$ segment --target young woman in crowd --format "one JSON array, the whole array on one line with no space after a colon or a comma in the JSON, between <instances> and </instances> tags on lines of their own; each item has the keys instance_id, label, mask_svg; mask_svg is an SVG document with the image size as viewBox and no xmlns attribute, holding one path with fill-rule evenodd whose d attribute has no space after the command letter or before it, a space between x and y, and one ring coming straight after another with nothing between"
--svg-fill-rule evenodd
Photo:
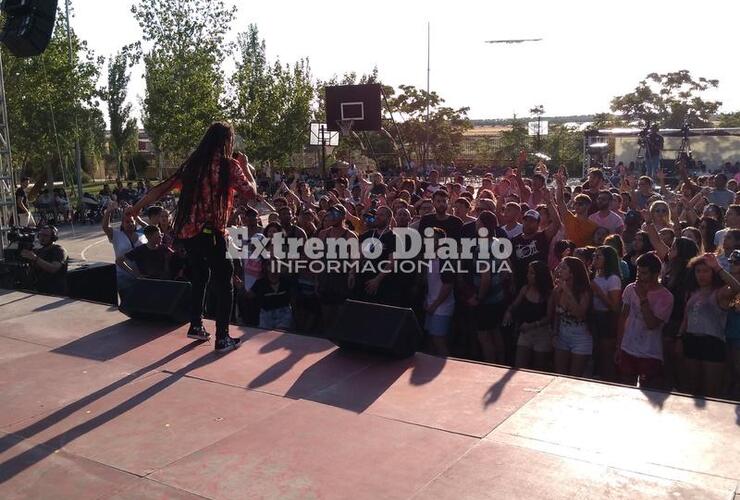
<instances>
[{"instance_id":1,"label":"young woman in crowd","mask_svg":"<svg viewBox=\"0 0 740 500\"><path fill-rule=\"evenodd\" d=\"M532 368L538 370L547 370L551 368L553 346L550 320L548 314L548 301L553 289L552 275L546 264L541 261L535 261L528 266L527 283L520 291L514 302L508 308L504 317L504 325L508 326L516 323L518 333L515 366L519 368Z\"/></svg>"},{"instance_id":2,"label":"young woman in crowd","mask_svg":"<svg viewBox=\"0 0 740 500\"><path fill-rule=\"evenodd\" d=\"M553 249L553 254L550 259L549 266L552 271L554 271L560 263L564 257L568 256L572 256L575 251L577 247L571 240L562 239L555 242Z\"/></svg>"},{"instance_id":3,"label":"young woman in crowd","mask_svg":"<svg viewBox=\"0 0 740 500\"><path fill-rule=\"evenodd\" d=\"M684 228L681 232L681 237L687 238L695 242L699 250L699 253L704 253L702 233L698 228L691 226Z\"/></svg>"},{"instance_id":4,"label":"young woman in crowd","mask_svg":"<svg viewBox=\"0 0 740 500\"><path fill-rule=\"evenodd\" d=\"M669 319L663 327L663 350L664 362L663 367L665 387L669 389L675 388L684 389L683 364L683 358L675 347L683 319L688 292L690 272L687 265L693 258L700 254L699 249L693 240L681 237L676 239L669 251L667 262L663 265L661 284L674 296L674 305Z\"/></svg>"},{"instance_id":5,"label":"young woman in crowd","mask_svg":"<svg viewBox=\"0 0 740 500\"><path fill-rule=\"evenodd\" d=\"M672 228L673 224L670 211L669 206L665 201L655 201L650 205L649 214L643 218L646 220L650 219L658 231L659 231L665 228Z\"/></svg>"},{"instance_id":6,"label":"young woman in crowd","mask_svg":"<svg viewBox=\"0 0 740 500\"><path fill-rule=\"evenodd\" d=\"M632 248L624 258L625 262L628 264L630 272L629 277L625 280L628 284L636 279L636 260L642 255L655 250L650 240L648 233L644 231L639 231L635 236L633 243Z\"/></svg>"},{"instance_id":7,"label":"young woman in crowd","mask_svg":"<svg viewBox=\"0 0 740 500\"><path fill-rule=\"evenodd\" d=\"M729 397L736 400L740 400L740 295L736 295L731 303L728 312L725 334L728 354L728 371L729 375L728 388ZM731 273L735 279L740 281L740 250L735 250L729 257L731 268Z\"/></svg>"},{"instance_id":8,"label":"young woman in crowd","mask_svg":"<svg viewBox=\"0 0 740 500\"><path fill-rule=\"evenodd\" d=\"M581 260L575 257L565 257L556 270L556 284L550 299L548 311L556 333L555 344L554 366L557 373L575 376L584 376L588 360L593 350L593 339L587 325L587 315L591 302L591 286L586 267Z\"/></svg>"},{"instance_id":9,"label":"young woman in crowd","mask_svg":"<svg viewBox=\"0 0 740 500\"><path fill-rule=\"evenodd\" d=\"M702 245L705 252L715 252L717 246L715 242L715 235L722 227L719 222L713 217L704 216L699 219L699 223L698 227L702 236Z\"/></svg>"},{"instance_id":10,"label":"young woman in crowd","mask_svg":"<svg viewBox=\"0 0 740 500\"><path fill-rule=\"evenodd\" d=\"M723 269L730 271L730 264L729 259L734 250L740 249L740 230L733 229L726 232L721 244L717 249L718 259Z\"/></svg>"},{"instance_id":11,"label":"young woman in crowd","mask_svg":"<svg viewBox=\"0 0 740 500\"><path fill-rule=\"evenodd\" d=\"M626 284L630 271L628 264L624 260L624 243L620 235L613 234L615 235L609 235L604 241L604 245L614 248L619 259L620 276L622 280L623 285Z\"/></svg>"},{"instance_id":12,"label":"young woman in crowd","mask_svg":"<svg viewBox=\"0 0 740 500\"><path fill-rule=\"evenodd\" d=\"M486 265L472 269L472 278L475 294L471 303L476 321L476 330L484 361L500 363L504 363L504 340L501 330L502 320L506 311L511 285L511 277L509 273L498 272L499 261L489 259L485 261L476 261ZM498 222L496 216L492 212L484 211L479 216L476 226L476 232L480 235L481 229L485 228L489 236L485 239L489 248L494 237L498 236ZM487 265L493 262L496 267Z\"/></svg>"},{"instance_id":13,"label":"young woman in crowd","mask_svg":"<svg viewBox=\"0 0 740 500\"><path fill-rule=\"evenodd\" d=\"M617 252L611 246L600 246L595 252L592 266L594 274L591 284L593 299L590 322L590 330L593 335L594 374L605 380L616 381L616 374L613 363L616 346L617 321L621 307L622 281Z\"/></svg>"},{"instance_id":14,"label":"young woman in crowd","mask_svg":"<svg viewBox=\"0 0 740 500\"><path fill-rule=\"evenodd\" d=\"M727 271L722 268L715 254L705 254L691 260L688 266L690 277L688 288L688 296L683 323L679 331L683 338L683 352L685 359L688 389L690 393L708 396L717 397L721 395L726 357L725 335L727 316L727 312L740 288L740 283Z\"/></svg>"}]
</instances>

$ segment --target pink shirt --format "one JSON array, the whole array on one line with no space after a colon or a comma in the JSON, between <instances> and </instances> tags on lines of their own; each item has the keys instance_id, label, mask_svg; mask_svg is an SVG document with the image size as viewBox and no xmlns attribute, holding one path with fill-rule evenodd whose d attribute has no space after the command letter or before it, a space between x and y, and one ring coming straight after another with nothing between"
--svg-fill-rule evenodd
<instances>
[{"instance_id":1,"label":"pink shirt","mask_svg":"<svg viewBox=\"0 0 740 500\"><path fill-rule=\"evenodd\" d=\"M622 340L621 349L627 353L636 357L663 360L663 351L662 330L663 324L669 320L673 308L674 296L663 286L648 292L647 299L652 312L661 322L658 328L650 330L644 320L639 298L636 292L636 284L632 283L625 288L622 298L624 305L629 307L629 314L626 321L624 334Z\"/></svg>"},{"instance_id":2,"label":"pink shirt","mask_svg":"<svg viewBox=\"0 0 740 500\"><path fill-rule=\"evenodd\" d=\"M618 234L622 232L624 228L624 223L621 217L611 210L606 217L602 217L600 212L597 212L589 216L589 219L597 224L601 227L608 229L611 234Z\"/></svg>"}]
</instances>

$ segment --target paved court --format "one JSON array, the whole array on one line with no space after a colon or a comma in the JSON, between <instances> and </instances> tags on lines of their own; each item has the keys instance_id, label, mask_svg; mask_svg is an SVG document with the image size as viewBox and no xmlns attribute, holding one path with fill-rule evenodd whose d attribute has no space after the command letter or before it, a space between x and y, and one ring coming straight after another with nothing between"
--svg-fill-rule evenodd
<instances>
[{"instance_id":1,"label":"paved court","mask_svg":"<svg viewBox=\"0 0 740 500\"><path fill-rule=\"evenodd\" d=\"M422 355L401 362L338 350L325 340L269 331L235 329L245 344L233 353L216 357L211 345L188 341L184 327L134 322L108 306L57 298L0 291L0 498L182 498L247 499L268 498L350 498L355 499L460 498L670 498L733 499L740 479L740 408L736 405Z\"/></svg>"}]
</instances>

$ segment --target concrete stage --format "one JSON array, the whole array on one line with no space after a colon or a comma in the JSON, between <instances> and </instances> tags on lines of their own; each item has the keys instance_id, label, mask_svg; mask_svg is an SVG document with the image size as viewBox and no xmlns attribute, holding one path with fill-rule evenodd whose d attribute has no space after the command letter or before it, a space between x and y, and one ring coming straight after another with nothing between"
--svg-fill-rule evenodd
<instances>
[{"instance_id":1,"label":"concrete stage","mask_svg":"<svg viewBox=\"0 0 740 500\"><path fill-rule=\"evenodd\" d=\"M668 498L735 499L740 477L740 409L735 405L420 355L405 361L391 361L338 351L328 341L274 332L244 329L233 332L243 335L244 346L238 351L217 358L210 345L188 341L184 329L131 321L107 306L0 290L0 498L132 498L346 498L357 499L416 498Z\"/></svg>"}]
</instances>

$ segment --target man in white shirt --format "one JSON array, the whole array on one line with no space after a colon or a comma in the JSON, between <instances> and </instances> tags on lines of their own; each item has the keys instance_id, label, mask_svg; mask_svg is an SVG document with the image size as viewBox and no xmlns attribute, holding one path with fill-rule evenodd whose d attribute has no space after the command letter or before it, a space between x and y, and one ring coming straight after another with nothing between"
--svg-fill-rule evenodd
<instances>
[{"instance_id":1,"label":"man in white shirt","mask_svg":"<svg viewBox=\"0 0 740 500\"><path fill-rule=\"evenodd\" d=\"M506 233L508 238L512 239L523 233L522 225L519 221L522 216L521 206L515 202L510 202L505 205L502 215L503 226L502 227Z\"/></svg>"},{"instance_id":2,"label":"man in white shirt","mask_svg":"<svg viewBox=\"0 0 740 500\"><path fill-rule=\"evenodd\" d=\"M612 194L608 190L603 190L598 193L596 200L598 211L589 216L589 219L594 222L600 227L606 228L610 234L621 234L624 230L624 222L620 216L611 210Z\"/></svg>"},{"instance_id":3,"label":"man in white shirt","mask_svg":"<svg viewBox=\"0 0 740 500\"><path fill-rule=\"evenodd\" d=\"M726 227L715 234L714 242L717 247L721 248L724 242L724 238L729 231L735 229L740 229L740 205L733 204L728 207L725 219Z\"/></svg>"}]
</instances>

